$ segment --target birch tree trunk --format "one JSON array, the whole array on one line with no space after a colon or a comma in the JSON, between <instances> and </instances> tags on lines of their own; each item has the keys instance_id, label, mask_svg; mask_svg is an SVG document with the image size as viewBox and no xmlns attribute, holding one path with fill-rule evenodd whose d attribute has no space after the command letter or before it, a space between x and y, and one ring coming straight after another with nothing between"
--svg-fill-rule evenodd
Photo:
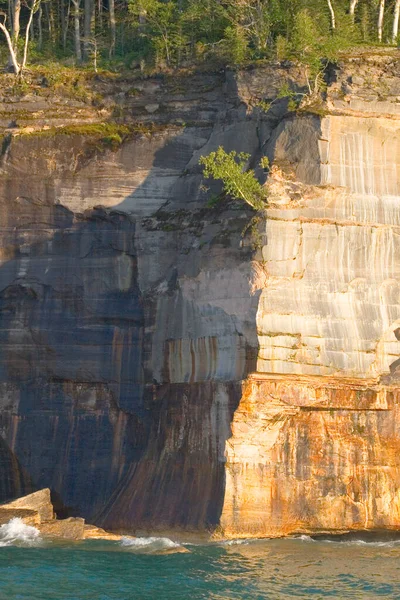
<instances>
[{"instance_id":1,"label":"birch tree trunk","mask_svg":"<svg viewBox=\"0 0 400 600\"><path fill-rule=\"evenodd\" d=\"M109 15L110 27L111 39L110 44L109 57L111 58L113 57L115 53L116 37L116 30L115 7L115 0L109 0Z\"/></svg>"},{"instance_id":2,"label":"birch tree trunk","mask_svg":"<svg viewBox=\"0 0 400 600\"><path fill-rule=\"evenodd\" d=\"M22 73L26 65L28 52L28 48L30 32L34 14L39 8L41 0L33 0L30 12L28 23L26 29L25 39L24 46L23 60L21 66L20 71L22 75Z\"/></svg>"},{"instance_id":3,"label":"birch tree trunk","mask_svg":"<svg viewBox=\"0 0 400 600\"><path fill-rule=\"evenodd\" d=\"M74 7L74 31L75 53L77 62L82 63L81 39L80 30L80 0L72 0Z\"/></svg>"},{"instance_id":4,"label":"birch tree trunk","mask_svg":"<svg viewBox=\"0 0 400 600\"><path fill-rule=\"evenodd\" d=\"M400 7L400 0L396 0L394 10L393 26L392 33L392 43L394 44L397 42L399 25Z\"/></svg>"},{"instance_id":5,"label":"birch tree trunk","mask_svg":"<svg viewBox=\"0 0 400 600\"><path fill-rule=\"evenodd\" d=\"M355 10L358 4L358 0L350 0L350 6L349 13L354 20L354 18Z\"/></svg>"},{"instance_id":6,"label":"birch tree trunk","mask_svg":"<svg viewBox=\"0 0 400 600\"><path fill-rule=\"evenodd\" d=\"M331 16L331 26L332 30L335 30L336 28L336 21L334 9L332 4L331 0L327 0L328 5Z\"/></svg>"},{"instance_id":7,"label":"birch tree trunk","mask_svg":"<svg viewBox=\"0 0 400 600\"><path fill-rule=\"evenodd\" d=\"M378 34L378 38L379 42L382 42L383 30L384 13L385 5L385 0L380 0L379 5L378 24L377 22Z\"/></svg>"},{"instance_id":8,"label":"birch tree trunk","mask_svg":"<svg viewBox=\"0 0 400 600\"><path fill-rule=\"evenodd\" d=\"M20 20L21 4L21 0L14 0L13 7L13 36L12 40L13 42L13 48L17 55L17 43L19 38L20 28Z\"/></svg>"},{"instance_id":9,"label":"birch tree trunk","mask_svg":"<svg viewBox=\"0 0 400 600\"><path fill-rule=\"evenodd\" d=\"M6 27L3 22L0 22L0 29L4 34L6 38L7 43L10 55L10 60L12 65L14 69L15 74L18 75L20 71L20 67L18 63L17 56L13 46L13 41Z\"/></svg>"}]
</instances>

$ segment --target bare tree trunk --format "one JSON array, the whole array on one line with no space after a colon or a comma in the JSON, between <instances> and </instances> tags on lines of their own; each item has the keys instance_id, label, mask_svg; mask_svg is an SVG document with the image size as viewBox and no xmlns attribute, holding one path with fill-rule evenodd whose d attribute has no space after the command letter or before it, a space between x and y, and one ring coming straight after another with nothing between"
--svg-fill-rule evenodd
<instances>
[{"instance_id":1,"label":"bare tree trunk","mask_svg":"<svg viewBox=\"0 0 400 600\"><path fill-rule=\"evenodd\" d=\"M21 66L21 75L26 65L28 52L29 36L34 14L39 8L41 0L33 0L30 12L28 23L26 28L26 32L24 46L23 60Z\"/></svg>"},{"instance_id":2,"label":"bare tree trunk","mask_svg":"<svg viewBox=\"0 0 400 600\"><path fill-rule=\"evenodd\" d=\"M354 19L355 10L357 6L358 2L358 0L350 0L350 6L349 13L352 17Z\"/></svg>"},{"instance_id":3,"label":"bare tree trunk","mask_svg":"<svg viewBox=\"0 0 400 600\"><path fill-rule=\"evenodd\" d=\"M377 22L378 34L378 38L379 42L382 42L383 30L384 13L385 5L385 0L380 0L379 7L378 24Z\"/></svg>"},{"instance_id":4,"label":"bare tree trunk","mask_svg":"<svg viewBox=\"0 0 400 600\"><path fill-rule=\"evenodd\" d=\"M62 43L64 52L66 52L67 39L69 22L70 8L70 0L66 0L67 2L67 8L65 11L65 0L60 0L60 9L61 31Z\"/></svg>"},{"instance_id":5,"label":"bare tree trunk","mask_svg":"<svg viewBox=\"0 0 400 600\"><path fill-rule=\"evenodd\" d=\"M94 20L95 12L94 10L95 6L93 0L84 0L84 32L83 57L86 62L89 58L90 48L90 42L94 34Z\"/></svg>"},{"instance_id":6,"label":"bare tree trunk","mask_svg":"<svg viewBox=\"0 0 400 600\"><path fill-rule=\"evenodd\" d=\"M8 18L10 23L11 31L13 31L13 0L8 0Z\"/></svg>"},{"instance_id":7,"label":"bare tree trunk","mask_svg":"<svg viewBox=\"0 0 400 600\"><path fill-rule=\"evenodd\" d=\"M14 0L13 7L13 36L12 34L13 48L17 57L18 52L17 49L17 45L19 37L20 29L20 20L21 4L21 0Z\"/></svg>"},{"instance_id":8,"label":"bare tree trunk","mask_svg":"<svg viewBox=\"0 0 400 600\"><path fill-rule=\"evenodd\" d=\"M45 3L45 8L47 16L48 24L49 38L54 46L56 42L54 13L53 8L53 3L51 2L49 3Z\"/></svg>"},{"instance_id":9,"label":"bare tree trunk","mask_svg":"<svg viewBox=\"0 0 400 600\"><path fill-rule=\"evenodd\" d=\"M110 29L111 39L110 43L109 56L111 58L115 55L116 38L116 30L115 7L115 0L109 0L109 11Z\"/></svg>"},{"instance_id":10,"label":"bare tree trunk","mask_svg":"<svg viewBox=\"0 0 400 600\"><path fill-rule=\"evenodd\" d=\"M397 42L399 25L400 7L400 0L396 0L394 10L393 26L392 33L392 43L394 44Z\"/></svg>"},{"instance_id":11,"label":"bare tree trunk","mask_svg":"<svg viewBox=\"0 0 400 600\"><path fill-rule=\"evenodd\" d=\"M94 38L93 43L93 52L94 70L96 74L97 72L97 59L98 53L97 42L96 38Z\"/></svg>"},{"instance_id":12,"label":"bare tree trunk","mask_svg":"<svg viewBox=\"0 0 400 600\"><path fill-rule=\"evenodd\" d=\"M97 11L98 21L100 28L101 29L102 29L103 19L103 4L102 0L98 0L97 3Z\"/></svg>"},{"instance_id":13,"label":"bare tree trunk","mask_svg":"<svg viewBox=\"0 0 400 600\"><path fill-rule=\"evenodd\" d=\"M41 51L43 46L43 40L42 21L42 8L40 5L38 13L38 47L39 51Z\"/></svg>"},{"instance_id":14,"label":"bare tree trunk","mask_svg":"<svg viewBox=\"0 0 400 600\"><path fill-rule=\"evenodd\" d=\"M81 39L80 32L80 0L72 0L74 7L74 29L75 53L77 62L82 63Z\"/></svg>"},{"instance_id":15,"label":"bare tree trunk","mask_svg":"<svg viewBox=\"0 0 400 600\"><path fill-rule=\"evenodd\" d=\"M15 73L18 75L20 71L20 67L17 60L17 56L13 46L13 41L8 31L3 22L0 22L0 29L4 34L6 38L7 43L10 55L10 59Z\"/></svg>"},{"instance_id":16,"label":"bare tree trunk","mask_svg":"<svg viewBox=\"0 0 400 600\"><path fill-rule=\"evenodd\" d=\"M32 19L29 32L29 36L32 41L35 41L35 33L34 22Z\"/></svg>"},{"instance_id":17,"label":"bare tree trunk","mask_svg":"<svg viewBox=\"0 0 400 600\"><path fill-rule=\"evenodd\" d=\"M331 0L327 0L328 5L331 16L331 26L332 30L335 30L336 28L336 21L334 9L332 4Z\"/></svg>"}]
</instances>

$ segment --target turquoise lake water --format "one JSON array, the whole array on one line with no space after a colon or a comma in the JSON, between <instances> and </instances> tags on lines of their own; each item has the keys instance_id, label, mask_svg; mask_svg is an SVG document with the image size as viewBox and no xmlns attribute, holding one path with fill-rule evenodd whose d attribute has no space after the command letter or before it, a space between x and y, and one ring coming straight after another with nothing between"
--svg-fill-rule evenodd
<instances>
[{"instance_id":1,"label":"turquoise lake water","mask_svg":"<svg viewBox=\"0 0 400 600\"><path fill-rule=\"evenodd\" d=\"M267 599L276 600L298 598L323 599L329 598L352 599L368 599L373 598L400 599L400 541L366 541L355 540L343 542L314 541L309 538L295 539L234 542L203 545L185 545L189 553L173 553L180 547L167 540L158 538L119 542L89 541L65 544L44 542L37 536L0 539L0 600L79 600L188 599L192 600ZM164 555L163 551L174 552Z\"/></svg>"}]
</instances>

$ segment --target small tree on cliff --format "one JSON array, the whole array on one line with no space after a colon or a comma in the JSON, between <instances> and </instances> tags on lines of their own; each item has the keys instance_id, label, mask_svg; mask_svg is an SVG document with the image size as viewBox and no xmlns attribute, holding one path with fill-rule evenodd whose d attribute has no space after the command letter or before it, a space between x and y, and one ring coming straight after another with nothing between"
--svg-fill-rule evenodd
<instances>
[{"instance_id":1,"label":"small tree on cliff","mask_svg":"<svg viewBox=\"0 0 400 600\"><path fill-rule=\"evenodd\" d=\"M228 153L220 146L217 151L211 153L207 156L201 157L199 163L203 166L203 170L205 177L222 181L224 192L228 194L233 198L244 201L256 210L262 210L266 205L267 196L266 191L256 178L255 174L253 170L246 170L246 166L251 155L244 153L238 153L234 151Z\"/></svg>"}]
</instances>

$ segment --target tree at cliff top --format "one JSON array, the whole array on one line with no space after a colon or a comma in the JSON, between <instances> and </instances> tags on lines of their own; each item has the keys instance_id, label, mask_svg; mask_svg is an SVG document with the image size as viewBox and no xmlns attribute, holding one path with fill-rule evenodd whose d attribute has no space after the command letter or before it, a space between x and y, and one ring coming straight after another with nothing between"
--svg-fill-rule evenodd
<instances>
[{"instance_id":1,"label":"tree at cliff top","mask_svg":"<svg viewBox=\"0 0 400 600\"><path fill-rule=\"evenodd\" d=\"M27 50L36 62L74 57L76 63L93 62L93 47L99 56L100 66L168 68L205 63L220 66L227 64L242 64L249 60L265 59L280 59L301 60L309 71L310 85L314 86L318 60L335 58L337 52L352 45L397 42L400 10L400 0L116 0L47 0L32 14L33 0L0 0L0 6L3 10L2 28L4 35L4 59L13 52L17 61L24 44L19 33L28 27L30 35ZM7 26L3 21L7 14Z\"/></svg>"},{"instance_id":2,"label":"tree at cliff top","mask_svg":"<svg viewBox=\"0 0 400 600\"><path fill-rule=\"evenodd\" d=\"M250 156L249 154L232 151L228 154L221 146L216 151L200 158L199 162L203 167L204 177L222 181L223 187L223 191L234 199L242 200L256 210L260 210L266 207L266 203L267 197L265 188L260 184L256 178L253 170L246 170Z\"/></svg>"}]
</instances>

